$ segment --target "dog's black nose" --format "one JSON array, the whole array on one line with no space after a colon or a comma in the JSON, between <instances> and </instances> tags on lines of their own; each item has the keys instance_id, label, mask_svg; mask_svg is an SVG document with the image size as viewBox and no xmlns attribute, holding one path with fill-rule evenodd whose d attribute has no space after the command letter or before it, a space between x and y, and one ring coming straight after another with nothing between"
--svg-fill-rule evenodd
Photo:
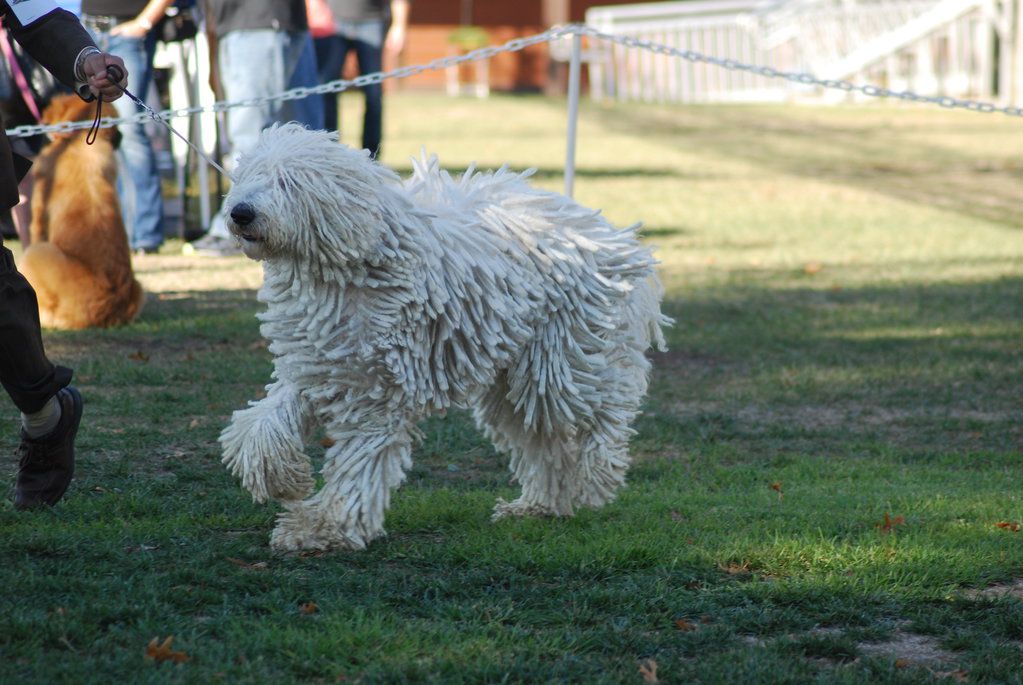
<instances>
[{"instance_id":1,"label":"dog's black nose","mask_svg":"<svg viewBox=\"0 0 1023 685\"><path fill-rule=\"evenodd\" d=\"M255 212L251 206L245 203L239 203L232 208L230 212L230 216L236 224L243 226L250 224L255 218Z\"/></svg>"}]
</instances>

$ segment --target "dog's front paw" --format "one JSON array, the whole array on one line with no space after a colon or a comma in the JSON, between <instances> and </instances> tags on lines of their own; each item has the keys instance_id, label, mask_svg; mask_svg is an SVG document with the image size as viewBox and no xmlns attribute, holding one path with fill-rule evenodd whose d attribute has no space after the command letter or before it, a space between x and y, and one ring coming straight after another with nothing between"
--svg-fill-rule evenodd
<instances>
[{"instance_id":1,"label":"dog's front paw","mask_svg":"<svg viewBox=\"0 0 1023 685\"><path fill-rule=\"evenodd\" d=\"M553 517L561 515L554 508L540 504L525 502L521 497L509 503L502 498L498 498L493 510L491 520L496 522L505 518L514 517Z\"/></svg>"},{"instance_id":2,"label":"dog's front paw","mask_svg":"<svg viewBox=\"0 0 1023 685\"><path fill-rule=\"evenodd\" d=\"M260 503L272 498L284 501L299 500L309 495L313 490L315 482L311 474L311 462L303 452L300 443L287 431L267 420L253 420L252 409L236 413L231 423L220 436L223 453L222 461L233 475L240 478L244 488L252 494L253 500Z\"/></svg>"},{"instance_id":3,"label":"dog's front paw","mask_svg":"<svg viewBox=\"0 0 1023 685\"><path fill-rule=\"evenodd\" d=\"M277 524L270 536L270 547L275 553L284 554L306 551L322 551L336 549L363 550L367 542L360 537L347 535L338 528L335 523L322 519L312 510L297 503L286 505L290 510L279 515Z\"/></svg>"}]
</instances>

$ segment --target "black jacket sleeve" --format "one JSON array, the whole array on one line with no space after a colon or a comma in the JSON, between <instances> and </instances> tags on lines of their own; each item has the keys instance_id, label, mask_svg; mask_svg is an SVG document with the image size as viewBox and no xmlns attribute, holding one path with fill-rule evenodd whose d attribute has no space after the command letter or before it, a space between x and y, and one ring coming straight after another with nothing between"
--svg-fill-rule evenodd
<instances>
[{"instance_id":1,"label":"black jacket sleeve","mask_svg":"<svg viewBox=\"0 0 1023 685\"><path fill-rule=\"evenodd\" d=\"M75 61L83 48L96 45L89 34L73 14L62 9L58 9L36 20L28 26L22 26L5 0L0 0L0 18L12 37L37 61L62 82L72 88L76 86L74 72Z\"/></svg>"}]
</instances>

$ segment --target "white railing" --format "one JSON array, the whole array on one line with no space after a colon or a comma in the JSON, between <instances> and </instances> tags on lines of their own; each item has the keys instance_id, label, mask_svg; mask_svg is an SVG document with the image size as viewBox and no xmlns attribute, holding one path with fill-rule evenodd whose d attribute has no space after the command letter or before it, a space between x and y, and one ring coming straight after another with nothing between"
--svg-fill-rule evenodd
<instances>
[{"instance_id":1,"label":"white railing","mask_svg":"<svg viewBox=\"0 0 1023 685\"><path fill-rule=\"evenodd\" d=\"M723 58L760 63L782 71L812 71L827 78L872 80L888 87L956 97L991 97L994 78L994 33L1000 30L1004 47L1009 37L1004 17L1016 0L729 0L722 2L666 2L591 8L586 15L587 25L604 32L637 37L686 50L709 52ZM730 75L707 65L679 65L676 61L615 45L588 53L591 94L594 98L686 103L694 102L775 101L821 94L798 83L782 83L749 75Z\"/></svg>"},{"instance_id":2,"label":"white railing","mask_svg":"<svg viewBox=\"0 0 1023 685\"><path fill-rule=\"evenodd\" d=\"M787 49L773 50L764 45L755 26L744 20L759 6L758 0L726 0L721 2L668 2L590 8L586 14L586 24L601 32L630 36L686 50L700 51L747 62L766 64L785 71L803 71L808 65ZM706 64L680 63L665 56L631 50L619 44L608 44L591 51L588 61L591 97L599 100L605 98L665 102L715 102L751 100L766 101L784 99L789 91L785 84L755 75L730 73Z\"/></svg>"}]
</instances>

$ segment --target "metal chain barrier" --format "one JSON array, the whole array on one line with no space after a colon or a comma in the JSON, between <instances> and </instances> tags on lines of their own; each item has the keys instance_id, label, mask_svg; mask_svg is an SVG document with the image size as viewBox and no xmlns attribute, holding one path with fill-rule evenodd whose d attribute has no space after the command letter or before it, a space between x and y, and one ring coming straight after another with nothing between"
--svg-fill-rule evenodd
<instances>
[{"instance_id":1,"label":"metal chain barrier","mask_svg":"<svg viewBox=\"0 0 1023 685\"><path fill-rule=\"evenodd\" d=\"M997 112L1011 116L1023 116L1023 109L1010 106L999 106L991 103L943 96L927 96L908 91L895 91L869 84L857 84L844 80L820 79L809 73L785 71L726 58L720 58L689 50L685 50L629 36L605 33L584 25L573 24L556 27L535 35L511 40L501 45L476 49L463 55L440 58L423 64L367 74L350 80L338 79L313 87L298 87L271 96L235 101L219 101L208 106L164 110L156 114L165 121L207 112L221 112L238 107L250 107L319 95L342 92L351 88L380 83L386 79L411 77L427 71L444 69L469 62L487 59L504 52L514 52L535 45L578 35L696 62L711 64L728 70L743 71L769 78L781 78L795 83L864 94L871 97L891 98L987 113ZM50 133L65 133L89 128L93 122L63 122L51 125L26 125L7 130L8 137L22 137ZM144 112L125 118L102 118L100 127L109 127L131 122L144 122L150 117Z\"/></svg>"}]
</instances>

